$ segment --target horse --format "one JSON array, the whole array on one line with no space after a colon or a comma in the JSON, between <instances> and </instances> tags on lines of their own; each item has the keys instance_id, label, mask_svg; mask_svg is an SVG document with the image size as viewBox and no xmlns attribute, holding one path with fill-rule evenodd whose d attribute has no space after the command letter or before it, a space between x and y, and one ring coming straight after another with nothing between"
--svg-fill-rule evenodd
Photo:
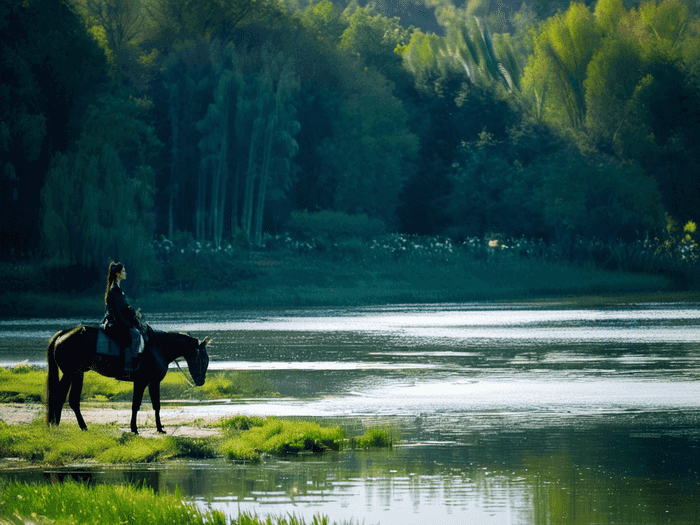
<instances>
[{"instance_id":1,"label":"horse","mask_svg":"<svg viewBox=\"0 0 700 525\"><path fill-rule=\"evenodd\" d=\"M134 383L130 429L134 434L138 434L137 417L147 385L155 414L157 433L165 434L160 418L160 384L166 375L169 364L180 357L184 357L196 386L202 386L205 381L209 360L206 347L210 341L208 337L201 341L182 333L157 331L147 326L148 342L136 370L132 372L124 371L123 361L119 367L116 362L98 354L96 350L99 328L81 325L70 329L57 332L50 341L47 348L48 375L46 386L47 425L59 425L64 404L69 391L69 405L75 413L80 429L88 430L80 410L80 401L85 371L95 371L105 376ZM63 375L59 380L59 368Z\"/></svg>"}]
</instances>

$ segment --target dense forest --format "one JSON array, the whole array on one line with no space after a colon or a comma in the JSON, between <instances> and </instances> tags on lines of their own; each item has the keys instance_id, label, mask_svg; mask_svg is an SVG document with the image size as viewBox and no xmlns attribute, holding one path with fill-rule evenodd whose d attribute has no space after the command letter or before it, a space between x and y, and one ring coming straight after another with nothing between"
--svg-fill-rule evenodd
<instances>
[{"instance_id":1,"label":"dense forest","mask_svg":"<svg viewBox=\"0 0 700 525\"><path fill-rule=\"evenodd\" d=\"M471 0L460 6L448 0L379 0L371 4L341 0L0 0L0 215L1 258L6 261L57 259L69 264L103 267L110 257L146 266L154 256L153 239L186 235L217 247L264 244L266 236L289 230L295 218L322 212L337 220L361 217L378 231L447 236L455 240L492 233L565 245L581 238L605 242L632 242L673 230L692 236L700 211L700 8L692 0L600 0L588 4L556 0L533 0L510 4L502 0Z\"/></svg>"}]
</instances>

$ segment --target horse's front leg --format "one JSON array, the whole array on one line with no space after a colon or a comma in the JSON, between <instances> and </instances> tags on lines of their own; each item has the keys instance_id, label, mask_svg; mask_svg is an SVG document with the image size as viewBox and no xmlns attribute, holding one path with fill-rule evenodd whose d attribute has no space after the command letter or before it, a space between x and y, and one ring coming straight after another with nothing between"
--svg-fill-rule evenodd
<instances>
[{"instance_id":1,"label":"horse's front leg","mask_svg":"<svg viewBox=\"0 0 700 525\"><path fill-rule=\"evenodd\" d=\"M87 426L81 413L80 406L80 401L82 392L84 376L84 372L76 372L73 376L70 387L69 404L76 416L77 421L81 430L87 430Z\"/></svg>"},{"instance_id":2,"label":"horse's front leg","mask_svg":"<svg viewBox=\"0 0 700 525\"><path fill-rule=\"evenodd\" d=\"M137 415L141 405L145 388L146 388L146 383L138 382L134 381L134 386L132 404L131 432L138 435L137 422Z\"/></svg>"},{"instance_id":3,"label":"horse's front leg","mask_svg":"<svg viewBox=\"0 0 700 525\"><path fill-rule=\"evenodd\" d=\"M160 382L155 381L149 384L149 393L154 411L155 411L155 415L157 430L158 433L164 434L166 433L163 428L161 423L160 414Z\"/></svg>"}]
</instances>

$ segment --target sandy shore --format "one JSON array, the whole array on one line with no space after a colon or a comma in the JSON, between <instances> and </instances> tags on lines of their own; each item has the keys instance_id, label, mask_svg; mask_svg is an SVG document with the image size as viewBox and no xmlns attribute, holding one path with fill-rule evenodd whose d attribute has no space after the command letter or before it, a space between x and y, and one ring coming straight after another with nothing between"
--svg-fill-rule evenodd
<instances>
[{"instance_id":1,"label":"sandy shore","mask_svg":"<svg viewBox=\"0 0 700 525\"><path fill-rule=\"evenodd\" d=\"M186 414L182 407L161 407L161 420L167 434L172 436L203 437L216 435L220 432L216 429L206 427L220 419L215 417L204 417L193 420L191 414ZM123 431L128 432L131 418L131 409L126 405L122 407L109 407L81 406L82 413L88 427L92 424L111 424L116 423ZM10 424L27 424L35 419L44 417L44 406L40 404L0 404L0 420ZM155 430L155 418L153 410L148 406L144 406L138 415L139 433L145 437L158 436ZM77 425L75 414L66 406L63 411L61 424Z\"/></svg>"}]
</instances>

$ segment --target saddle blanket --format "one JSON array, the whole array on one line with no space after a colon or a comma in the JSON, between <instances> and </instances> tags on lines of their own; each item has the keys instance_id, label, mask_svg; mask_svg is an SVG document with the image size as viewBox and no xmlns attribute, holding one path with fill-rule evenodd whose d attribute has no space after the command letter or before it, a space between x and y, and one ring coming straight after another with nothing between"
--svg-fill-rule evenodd
<instances>
[{"instance_id":1,"label":"saddle blanket","mask_svg":"<svg viewBox=\"0 0 700 525\"><path fill-rule=\"evenodd\" d=\"M123 359L124 367L125 371L132 372L137 370L139 358L144 351L145 345L143 337L137 329L130 329L132 344L130 347L121 347L100 328L98 332L96 351L98 355L106 356Z\"/></svg>"}]
</instances>

